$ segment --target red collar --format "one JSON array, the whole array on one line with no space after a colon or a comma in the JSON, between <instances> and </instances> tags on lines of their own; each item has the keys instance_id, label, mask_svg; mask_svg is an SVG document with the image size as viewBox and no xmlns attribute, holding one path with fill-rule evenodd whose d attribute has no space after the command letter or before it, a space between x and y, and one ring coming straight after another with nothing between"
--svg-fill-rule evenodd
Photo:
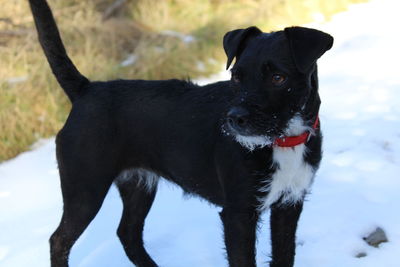
<instances>
[{"instance_id":1,"label":"red collar","mask_svg":"<svg viewBox=\"0 0 400 267\"><path fill-rule=\"evenodd\" d=\"M307 131L302 134L298 136L296 136L284 137L276 139L273 145L275 146L284 147L293 147L307 142L310 136L310 131ZM316 130L319 124L319 116L317 115L316 119L313 125L313 129Z\"/></svg>"}]
</instances>

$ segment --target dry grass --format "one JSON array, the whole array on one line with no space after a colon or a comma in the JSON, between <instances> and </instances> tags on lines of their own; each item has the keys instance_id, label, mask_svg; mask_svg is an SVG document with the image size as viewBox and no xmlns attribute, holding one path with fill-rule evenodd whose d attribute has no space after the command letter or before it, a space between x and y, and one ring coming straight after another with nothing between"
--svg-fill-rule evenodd
<instances>
[{"instance_id":1,"label":"dry grass","mask_svg":"<svg viewBox=\"0 0 400 267\"><path fill-rule=\"evenodd\" d=\"M207 0L147 0L129 1L112 18L102 21L103 11L114 1L110 0L49 0L53 9L69 53L78 68L90 79L137 78L150 79L183 78L205 76L218 71L225 58L221 43L223 34L230 29L252 25L257 25L265 31L276 30L288 25L302 24L311 21L316 13L328 19L331 15L346 8L350 3L361 2L365 0L339 0L335 1L319 0ZM3 1L0 14L0 161L6 160L29 148L37 139L54 135L62 126L70 107L67 99L53 77L37 41L32 19L26 1ZM135 63L124 67L120 63L130 55L135 55L136 59ZM185 42L181 39L192 35L195 41ZM183 36L175 36L174 32L180 32Z\"/></svg>"}]
</instances>

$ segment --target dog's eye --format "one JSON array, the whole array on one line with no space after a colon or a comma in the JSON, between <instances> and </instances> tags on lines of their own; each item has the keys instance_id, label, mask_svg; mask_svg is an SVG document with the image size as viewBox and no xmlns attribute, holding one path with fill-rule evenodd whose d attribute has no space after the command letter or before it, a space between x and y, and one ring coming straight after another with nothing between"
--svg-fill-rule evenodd
<instances>
[{"instance_id":1,"label":"dog's eye","mask_svg":"<svg viewBox=\"0 0 400 267\"><path fill-rule=\"evenodd\" d=\"M280 74L273 74L272 77L272 83L277 86L279 86L283 84L286 80L286 77L284 75Z\"/></svg>"}]
</instances>

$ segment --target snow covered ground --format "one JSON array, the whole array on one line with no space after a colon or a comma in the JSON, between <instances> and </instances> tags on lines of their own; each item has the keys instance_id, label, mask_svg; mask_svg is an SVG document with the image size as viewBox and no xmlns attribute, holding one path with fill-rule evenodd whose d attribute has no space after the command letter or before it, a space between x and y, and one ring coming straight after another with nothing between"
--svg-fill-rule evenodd
<instances>
[{"instance_id":1,"label":"snow covered ground","mask_svg":"<svg viewBox=\"0 0 400 267\"><path fill-rule=\"evenodd\" d=\"M335 46L319 61L322 104L320 115L325 137L323 162L299 223L296 267L399 267L400 243L400 166L400 77L398 65L400 61L399 1L395 0L376 0L369 3L352 6L349 11L336 15L331 22L309 25L331 33L335 38ZM54 139L37 144L37 148L0 165L0 267L49 266L48 238L59 222L62 206L58 176L54 153ZM212 267L227 266L224 256L221 225L217 214L219 210L198 199L184 199L179 188L161 183L156 200L148 217L145 229L145 241L150 254L163 267ZM116 188L112 188L99 214L73 248L70 259L71 266L131 266L115 234L122 208ZM266 265L270 249L268 226L266 222L259 234L257 262L261 267ZM390 242L381 244L379 248L370 247L361 239L377 226L383 227ZM367 253L367 257L355 258L361 252Z\"/></svg>"}]
</instances>

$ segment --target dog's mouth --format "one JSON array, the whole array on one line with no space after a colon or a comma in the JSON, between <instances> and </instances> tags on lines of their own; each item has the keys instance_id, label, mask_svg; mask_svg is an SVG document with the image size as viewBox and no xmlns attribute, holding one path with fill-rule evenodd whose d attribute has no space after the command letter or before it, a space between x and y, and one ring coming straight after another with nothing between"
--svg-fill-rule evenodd
<instances>
[{"instance_id":1,"label":"dog's mouth","mask_svg":"<svg viewBox=\"0 0 400 267\"><path fill-rule=\"evenodd\" d=\"M301 115L297 113L285 123L282 121L273 120L264 121L261 123L256 124L257 121L250 121L250 120L243 122L232 120L228 115L222 127L223 133L232 137L237 142L251 151L255 149L274 145L278 140L284 137L291 137L300 135L305 132L313 132L313 129L306 125ZM277 127L281 123L283 127Z\"/></svg>"},{"instance_id":2,"label":"dog's mouth","mask_svg":"<svg viewBox=\"0 0 400 267\"><path fill-rule=\"evenodd\" d=\"M283 132L278 125L279 125L278 116L273 114L267 115L262 112L256 111L251 112L244 108L240 107L234 107L229 110L226 115L225 122L225 127L226 131L232 135L236 136L237 135L249 137L260 136L265 136L271 139L277 138L284 133Z\"/></svg>"},{"instance_id":3,"label":"dog's mouth","mask_svg":"<svg viewBox=\"0 0 400 267\"><path fill-rule=\"evenodd\" d=\"M226 135L230 136L237 142L251 151L258 148L261 148L273 145L275 141L280 136L272 131L267 131L266 134L260 134L249 126L245 127L241 127L233 123L228 118L222 127L222 132Z\"/></svg>"}]
</instances>

